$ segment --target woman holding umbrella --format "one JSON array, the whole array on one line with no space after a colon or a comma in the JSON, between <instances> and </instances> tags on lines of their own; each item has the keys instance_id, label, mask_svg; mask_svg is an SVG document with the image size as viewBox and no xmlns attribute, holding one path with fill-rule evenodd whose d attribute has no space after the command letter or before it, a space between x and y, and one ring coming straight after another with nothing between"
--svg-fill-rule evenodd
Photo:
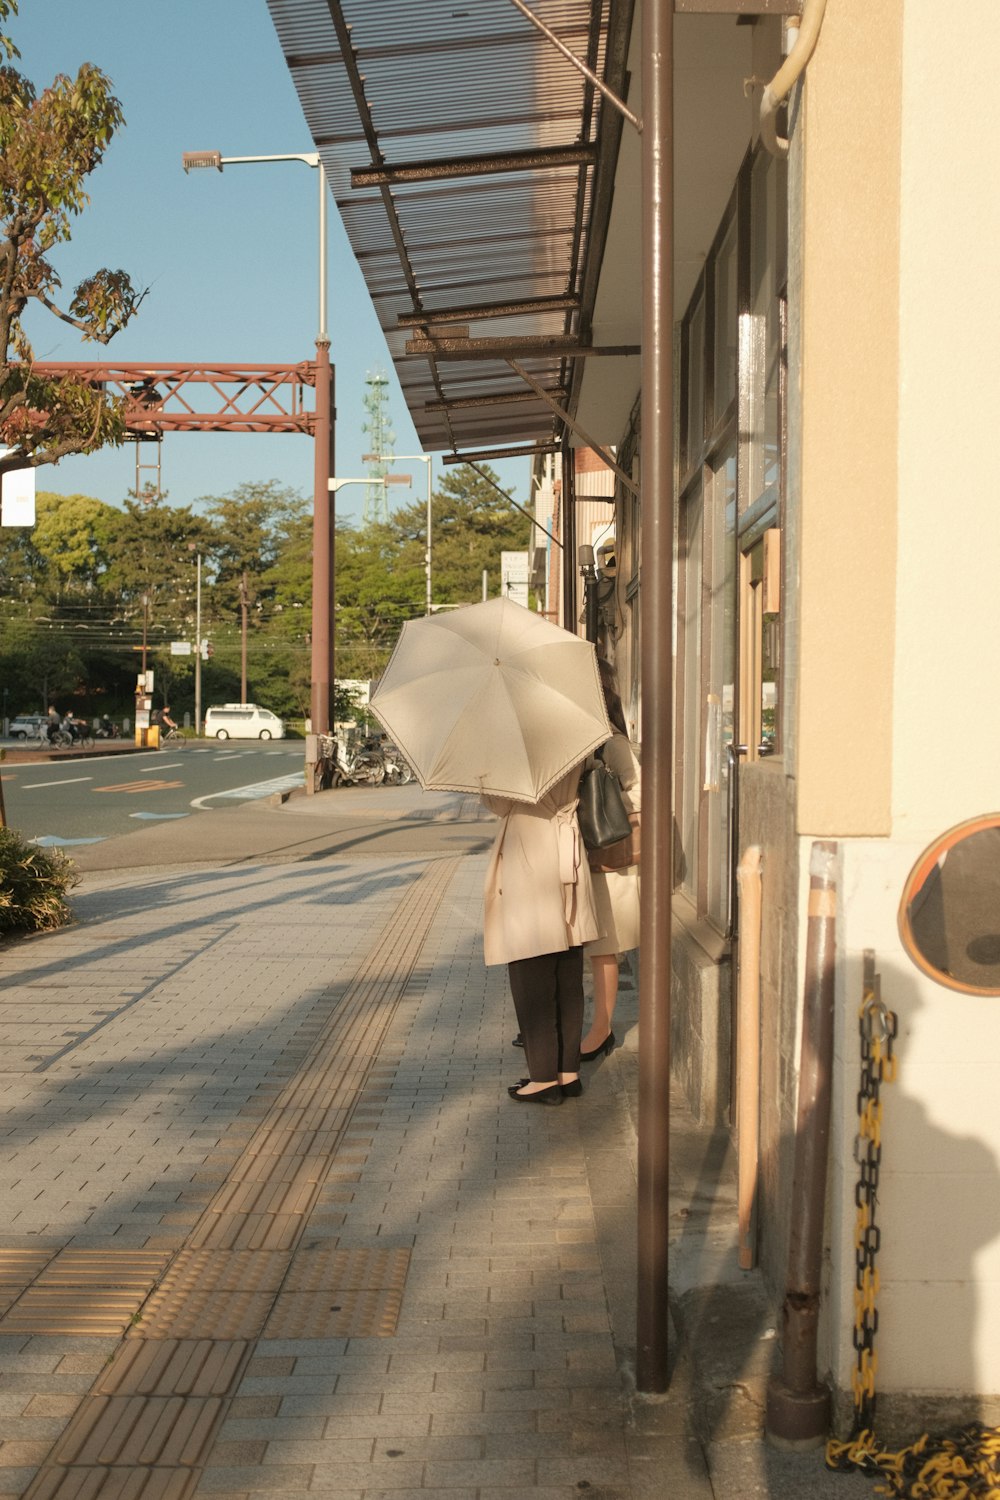
<instances>
[{"instance_id":1,"label":"woman holding umbrella","mask_svg":"<svg viewBox=\"0 0 1000 1500\"><path fill-rule=\"evenodd\" d=\"M493 847L485 882L484 944L486 965L506 963L530 1077L507 1089L512 1100L554 1106L583 1091L578 1074L584 1007L583 984L583 944L600 936L587 860L575 812L581 767L577 765L533 806L490 795L482 796L483 803L502 820Z\"/></svg>"},{"instance_id":2,"label":"woman holding umbrella","mask_svg":"<svg viewBox=\"0 0 1000 1500\"><path fill-rule=\"evenodd\" d=\"M505 597L406 622L370 706L411 765L423 789L474 792L501 820L485 881L485 963L508 964L515 1007L524 1038L529 1077L507 1091L518 1101L554 1105L582 1091L578 1073L583 1015L583 945L602 934L593 901L590 872L576 814L580 771L586 756L612 734L593 645Z\"/></svg>"}]
</instances>

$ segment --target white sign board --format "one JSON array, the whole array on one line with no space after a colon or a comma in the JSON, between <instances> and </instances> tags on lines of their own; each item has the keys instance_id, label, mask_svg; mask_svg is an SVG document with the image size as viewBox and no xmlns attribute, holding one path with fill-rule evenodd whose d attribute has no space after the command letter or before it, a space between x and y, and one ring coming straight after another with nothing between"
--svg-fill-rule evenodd
<instances>
[{"instance_id":1,"label":"white sign board","mask_svg":"<svg viewBox=\"0 0 1000 1500\"><path fill-rule=\"evenodd\" d=\"M192 649L190 641L173 641L170 645L170 654L173 656L188 656L192 654Z\"/></svg>"},{"instance_id":2,"label":"white sign board","mask_svg":"<svg viewBox=\"0 0 1000 1500\"><path fill-rule=\"evenodd\" d=\"M501 551L501 595L525 607L529 605L529 553L525 551Z\"/></svg>"},{"instance_id":3,"label":"white sign board","mask_svg":"<svg viewBox=\"0 0 1000 1500\"><path fill-rule=\"evenodd\" d=\"M12 470L0 477L0 524L5 527L34 527L36 518L35 503L35 468ZM10 450L4 449L0 454L1 458Z\"/></svg>"}]
</instances>

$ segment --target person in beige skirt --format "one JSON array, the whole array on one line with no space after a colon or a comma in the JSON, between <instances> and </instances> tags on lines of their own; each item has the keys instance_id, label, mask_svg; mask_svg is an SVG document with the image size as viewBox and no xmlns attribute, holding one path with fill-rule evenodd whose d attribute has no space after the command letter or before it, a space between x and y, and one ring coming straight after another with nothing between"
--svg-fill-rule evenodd
<instances>
[{"instance_id":1,"label":"person in beige skirt","mask_svg":"<svg viewBox=\"0 0 1000 1500\"><path fill-rule=\"evenodd\" d=\"M602 936L585 944L584 952L590 963L593 981L593 1012L589 1028L581 1041L580 1060L591 1061L610 1052L615 1046L613 1020L618 990L620 955L638 947L640 938L639 869L638 864L615 870L592 870L592 889L597 916ZM638 816L641 806L641 769L631 745L613 668L602 658L598 663L608 713L613 729L612 738L601 748L604 762L619 778L627 811Z\"/></svg>"}]
</instances>

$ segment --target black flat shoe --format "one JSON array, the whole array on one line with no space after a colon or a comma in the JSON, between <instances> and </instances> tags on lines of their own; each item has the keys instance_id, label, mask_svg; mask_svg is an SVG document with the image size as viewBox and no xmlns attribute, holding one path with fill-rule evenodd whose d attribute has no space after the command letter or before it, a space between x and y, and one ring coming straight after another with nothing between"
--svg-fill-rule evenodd
<instances>
[{"instance_id":1,"label":"black flat shoe","mask_svg":"<svg viewBox=\"0 0 1000 1500\"><path fill-rule=\"evenodd\" d=\"M511 1046L523 1048L524 1044L522 1032L519 1032L511 1042Z\"/></svg>"},{"instance_id":2,"label":"black flat shoe","mask_svg":"<svg viewBox=\"0 0 1000 1500\"><path fill-rule=\"evenodd\" d=\"M525 1084L530 1083L531 1079L525 1079L514 1085L508 1087L508 1096L517 1102L536 1103L549 1106L561 1105L563 1101L563 1096L561 1087L558 1083L525 1095L518 1090Z\"/></svg>"},{"instance_id":3,"label":"black flat shoe","mask_svg":"<svg viewBox=\"0 0 1000 1500\"><path fill-rule=\"evenodd\" d=\"M582 1081L578 1078L560 1086L561 1091L564 1098L581 1096L583 1092Z\"/></svg>"},{"instance_id":4,"label":"black flat shoe","mask_svg":"<svg viewBox=\"0 0 1000 1500\"><path fill-rule=\"evenodd\" d=\"M616 1045L616 1040L612 1030L603 1043L598 1047L589 1051L581 1051L580 1056L582 1061L592 1061L597 1059L604 1055L609 1055Z\"/></svg>"}]
</instances>

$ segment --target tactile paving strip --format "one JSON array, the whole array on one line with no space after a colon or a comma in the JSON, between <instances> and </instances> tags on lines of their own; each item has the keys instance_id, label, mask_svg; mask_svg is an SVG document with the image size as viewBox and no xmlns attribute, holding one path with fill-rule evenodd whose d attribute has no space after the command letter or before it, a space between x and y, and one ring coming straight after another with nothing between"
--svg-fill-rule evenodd
<instances>
[{"instance_id":1,"label":"tactile paving strip","mask_svg":"<svg viewBox=\"0 0 1000 1500\"><path fill-rule=\"evenodd\" d=\"M54 1447L51 1461L64 1465L177 1466L191 1468L206 1459L214 1432L225 1408L223 1397L161 1396L97 1396L85 1402Z\"/></svg>"},{"instance_id":2,"label":"tactile paving strip","mask_svg":"<svg viewBox=\"0 0 1000 1500\"><path fill-rule=\"evenodd\" d=\"M247 1341L225 1341L203 1338L191 1340L137 1341L127 1343L112 1363L102 1371L93 1388L93 1395L129 1394L134 1395L175 1395L201 1397L226 1395L235 1385L253 1346Z\"/></svg>"},{"instance_id":3,"label":"tactile paving strip","mask_svg":"<svg viewBox=\"0 0 1000 1500\"><path fill-rule=\"evenodd\" d=\"M88 1335L111 1337L123 1335L137 1313L147 1293L148 1283L136 1290L100 1287L43 1287L36 1284L27 1289L0 1319L0 1335Z\"/></svg>"},{"instance_id":4,"label":"tactile paving strip","mask_svg":"<svg viewBox=\"0 0 1000 1500\"><path fill-rule=\"evenodd\" d=\"M168 1256L163 1252L120 1250L85 1250L68 1248L56 1253L44 1253L35 1278L0 1315L0 1335L83 1335L114 1336L123 1334L135 1317L152 1284L167 1264Z\"/></svg>"},{"instance_id":5,"label":"tactile paving strip","mask_svg":"<svg viewBox=\"0 0 1000 1500\"><path fill-rule=\"evenodd\" d=\"M410 890L366 957L298 1074L280 1094L227 1173L227 1181L207 1206L171 1267L163 1272L166 1255L152 1251L156 1268L141 1253L121 1252L109 1285L98 1280L97 1266L77 1261L78 1284L63 1282L64 1269L43 1293L75 1295L79 1302L150 1295L135 1333L103 1371L22 1499L26 1500L184 1500L191 1494L257 1338L389 1336L396 1330L409 1258L408 1250L344 1251L326 1245L296 1255L291 1290L280 1281L289 1252L300 1239L378 1050L398 1000L402 995L457 861L435 861ZM201 1339L179 1337L184 1302ZM252 1291L255 1273L240 1265L240 1252L264 1263ZM255 1325L268 1305L271 1311L260 1335ZM222 1327L255 1330L227 1336ZM268 1159L274 1171L260 1171L260 1157ZM30 1285L7 1316L28 1299Z\"/></svg>"},{"instance_id":6,"label":"tactile paving strip","mask_svg":"<svg viewBox=\"0 0 1000 1500\"><path fill-rule=\"evenodd\" d=\"M39 1274L36 1285L40 1287L125 1288L145 1293L167 1266L169 1254L163 1251L92 1249L76 1249L69 1247L59 1252Z\"/></svg>"},{"instance_id":7,"label":"tactile paving strip","mask_svg":"<svg viewBox=\"0 0 1000 1500\"><path fill-rule=\"evenodd\" d=\"M305 1293L335 1289L339 1291L377 1289L394 1289L402 1291L410 1263L410 1250L401 1248L383 1249L320 1247L316 1249L300 1250L293 1256L281 1293Z\"/></svg>"},{"instance_id":8,"label":"tactile paving strip","mask_svg":"<svg viewBox=\"0 0 1000 1500\"><path fill-rule=\"evenodd\" d=\"M280 1294L266 1323L262 1337L268 1339L339 1338L358 1337L388 1337L395 1333L403 1296L401 1289L335 1290Z\"/></svg>"},{"instance_id":9,"label":"tactile paving strip","mask_svg":"<svg viewBox=\"0 0 1000 1500\"><path fill-rule=\"evenodd\" d=\"M0 1249L0 1287L5 1291L10 1288L24 1289L38 1276L48 1263L57 1253L56 1248L46 1250L22 1250Z\"/></svg>"},{"instance_id":10,"label":"tactile paving strip","mask_svg":"<svg viewBox=\"0 0 1000 1500\"><path fill-rule=\"evenodd\" d=\"M190 1468L78 1467L47 1466L40 1471L28 1492L33 1500L184 1500L191 1492L196 1475Z\"/></svg>"}]
</instances>

